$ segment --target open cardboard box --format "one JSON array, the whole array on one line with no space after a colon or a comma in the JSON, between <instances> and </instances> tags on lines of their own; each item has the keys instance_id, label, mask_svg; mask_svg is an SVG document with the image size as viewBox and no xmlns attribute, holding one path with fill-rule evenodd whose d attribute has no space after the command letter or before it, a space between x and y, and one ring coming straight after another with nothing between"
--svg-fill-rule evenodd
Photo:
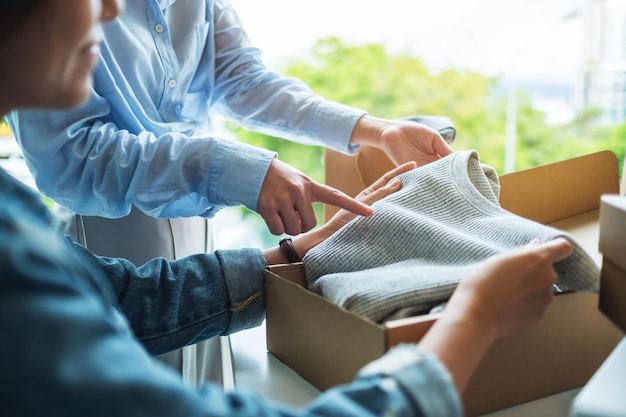
<instances>
[{"instance_id":1,"label":"open cardboard box","mask_svg":"<svg viewBox=\"0 0 626 417\"><path fill-rule=\"evenodd\" d=\"M494 344L477 371L463 397L466 415L475 416L584 385L623 336L599 311L597 294L569 293L557 296L543 320L534 326ZM370 322L343 309L307 290L302 263L270 267L266 272L267 346L269 351L315 386L322 390L338 384L349 382L363 365L381 356L391 347L402 342L418 342L440 315L433 314L391 321L382 325ZM598 250L598 225L600 194L619 192L617 157L609 151L586 156L501 176L501 205L510 212L569 231L599 264L602 258ZM371 148L362 148L354 158L329 151L326 157L327 183L354 196L389 169L391 164L382 153Z\"/></svg>"}]
</instances>

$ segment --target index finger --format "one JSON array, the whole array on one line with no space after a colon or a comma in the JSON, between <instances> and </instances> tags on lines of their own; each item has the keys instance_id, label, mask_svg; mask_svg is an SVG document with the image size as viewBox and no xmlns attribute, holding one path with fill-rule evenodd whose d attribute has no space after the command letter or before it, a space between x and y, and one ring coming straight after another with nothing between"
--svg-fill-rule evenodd
<instances>
[{"instance_id":1,"label":"index finger","mask_svg":"<svg viewBox=\"0 0 626 417\"><path fill-rule=\"evenodd\" d=\"M316 183L316 184L312 191L312 200L314 201L332 205L341 208L358 215L365 216L369 216L373 213L373 209L368 205L355 199L340 191L327 185Z\"/></svg>"}]
</instances>

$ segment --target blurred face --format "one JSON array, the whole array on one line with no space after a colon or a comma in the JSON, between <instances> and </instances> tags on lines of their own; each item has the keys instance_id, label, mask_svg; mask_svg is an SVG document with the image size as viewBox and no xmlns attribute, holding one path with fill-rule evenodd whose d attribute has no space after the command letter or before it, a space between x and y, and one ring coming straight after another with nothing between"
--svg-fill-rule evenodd
<instances>
[{"instance_id":1,"label":"blurred face","mask_svg":"<svg viewBox=\"0 0 626 417\"><path fill-rule=\"evenodd\" d=\"M90 76L98 58L98 44L101 39L98 25L100 21L113 19L119 12L124 0L41 0L32 12L4 39L0 40L0 53L4 61L0 69L0 110L6 111L18 107L31 107L46 108L75 106L86 100L90 93Z\"/></svg>"}]
</instances>

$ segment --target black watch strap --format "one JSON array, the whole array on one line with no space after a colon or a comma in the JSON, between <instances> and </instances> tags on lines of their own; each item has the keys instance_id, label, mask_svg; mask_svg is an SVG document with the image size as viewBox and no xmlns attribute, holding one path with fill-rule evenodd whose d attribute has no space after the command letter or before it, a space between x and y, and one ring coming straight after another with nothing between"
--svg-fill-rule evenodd
<instances>
[{"instance_id":1,"label":"black watch strap","mask_svg":"<svg viewBox=\"0 0 626 417\"><path fill-rule=\"evenodd\" d=\"M289 237L285 237L279 241L279 245L281 250L287 259L289 263L301 262L302 260L298 255L293 245L292 239Z\"/></svg>"}]
</instances>

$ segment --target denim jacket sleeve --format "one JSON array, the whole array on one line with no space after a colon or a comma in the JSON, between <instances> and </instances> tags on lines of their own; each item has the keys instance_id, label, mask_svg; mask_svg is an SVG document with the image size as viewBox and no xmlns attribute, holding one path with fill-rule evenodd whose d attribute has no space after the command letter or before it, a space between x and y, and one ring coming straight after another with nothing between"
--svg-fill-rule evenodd
<instances>
[{"instance_id":1,"label":"denim jacket sleeve","mask_svg":"<svg viewBox=\"0 0 626 417\"><path fill-rule=\"evenodd\" d=\"M125 261L96 257L60 238L49 213L36 195L0 170L0 297L0 401L3 417L131 416L136 417L196 416L217 417L282 417L455 416L460 408L448 374L434 358L420 353L416 346L407 346L391 350L383 359L364 369L354 383L332 389L301 410L279 406L246 392L225 393L221 387L208 384L197 390L187 386L175 372L152 359L136 335L145 327L148 333L144 340L156 350L187 342L214 318L219 323L212 328L224 334L252 324L244 315L256 316L263 311L262 301L254 296L262 285L263 260L259 252L233 251L193 257L170 263L156 261L137 268ZM206 283L217 286L215 293L207 292ZM224 302L204 298L226 296ZM158 315L163 315L163 328L158 322Z\"/></svg>"},{"instance_id":2,"label":"denim jacket sleeve","mask_svg":"<svg viewBox=\"0 0 626 417\"><path fill-rule=\"evenodd\" d=\"M5 336L0 346L1 382L0 399L5 417L37 417L43 415L50 417L84 416L97 417L124 416L143 417L197 416L214 417L364 417L387 416L400 417L461 416L458 398L454 395L447 375L433 358L413 353L417 359L409 363L401 361L403 368L378 369L375 373L362 375L352 383L329 390L300 410L272 403L246 391L225 392L220 385L208 384L196 389L185 384L175 372L152 359L128 329L124 317L105 300L90 289L81 275L68 274L66 270L52 271L46 266L47 275L44 282L31 280L23 276L3 276L3 289L0 293L0 330ZM385 358L393 361L398 352L392 349Z\"/></svg>"},{"instance_id":3,"label":"denim jacket sleeve","mask_svg":"<svg viewBox=\"0 0 626 417\"><path fill-rule=\"evenodd\" d=\"M149 215L159 218L190 217L194 216L211 217L223 207L242 205L255 212L261 186L275 153L237 141L205 135L191 138L186 132L140 128L135 131L125 123L117 124L107 119L112 108L111 103L94 93L87 103L77 109L66 111L20 110L6 116L22 151L39 190L60 204L80 214L115 218L128 215L133 205ZM121 112L132 116L132 110L119 106Z\"/></svg>"},{"instance_id":4,"label":"denim jacket sleeve","mask_svg":"<svg viewBox=\"0 0 626 417\"><path fill-rule=\"evenodd\" d=\"M37 417L43 415L50 417L84 416L97 417L123 416L144 417L199 416L212 417L363 417L386 416L402 417L437 416L453 417L461 414L448 414L449 406L439 410L421 406L419 402L428 395L440 396L440 383L432 383L431 378L437 379L439 371L425 360L414 363L403 370L405 379L421 383L406 390L392 373L388 376L374 375L359 378L353 383L330 390L302 409L294 409L275 404L245 391L224 392L221 386L209 384L196 389L185 384L177 374L151 358L126 327L124 319L103 299L87 289L80 277L66 275L65 271L53 274L48 274L46 283L35 284L23 277L9 284L3 275L3 290L0 294L0 330L5 336L0 344L1 382L0 399L5 417ZM420 390L424 390L419 397L413 394ZM406 374L416 374L412 379Z\"/></svg>"},{"instance_id":5,"label":"denim jacket sleeve","mask_svg":"<svg viewBox=\"0 0 626 417\"><path fill-rule=\"evenodd\" d=\"M104 272L98 282L104 293L113 305L117 305L127 319L135 335L153 355L157 355L219 335L226 335L259 325L265 317L264 277L265 259L259 249L248 249L217 251L213 253L192 255L175 261L168 261L162 258L152 260L138 267L125 259L100 257L92 254L77 243L70 243L81 260Z\"/></svg>"}]
</instances>

